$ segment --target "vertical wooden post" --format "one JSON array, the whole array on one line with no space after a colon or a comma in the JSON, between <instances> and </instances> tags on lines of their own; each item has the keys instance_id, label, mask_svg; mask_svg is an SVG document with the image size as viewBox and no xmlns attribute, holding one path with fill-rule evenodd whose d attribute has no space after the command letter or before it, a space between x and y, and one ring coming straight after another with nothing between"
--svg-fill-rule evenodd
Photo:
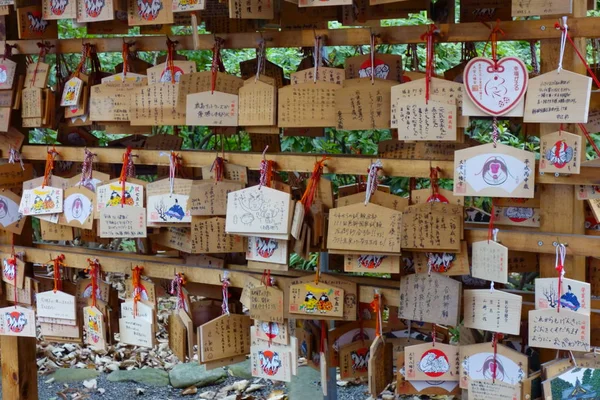
<instances>
[{"instance_id":1,"label":"vertical wooden post","mask_svg":"<svg viewBox=\"0 0 600 400\"><path fill-rule=\"evenodd\" d=\"M540 185L541 195L541 231L562 234L585 234L584 219L584 202L576 199L575 187L571 185ZM541 72L545 73L556 69L558 64L560 44L560 39L541 40ZM565 263L566 277L578 280L586 281L585 256L567 256ZM586 68L573 50L571 45L567 43L563 64L564 69L586 75ZM555 255L543 254L540 258L540 277L558 277L555 268ZM573 0L573 17L586 17L587 5L587 0ZM540 124L540 137L556 131L560 128L557 124ZM541 361L547 361L555 357L555 352L551 350L541 350ZM584 56L586 52L586 43L584 38L578 38L573 40ZM563 128L572 133L581 133L576 125L570 124ZM546 26L546 29L554 29L554 26ZM558 22L561 16L556 16ZM585 137L582 143L586 143Z\"/></svg>"},{"instance_id":2,"label":"vertical wooden post","mask_svg":"<svg viewBox=\"0 0 600 400\"><path fill-rule=\"evenodd\" d=\"M2 398L16 400L38 400L38 387L36 357L36 338L32 338L1 336L0 343L2 354Z\"/></svg>"}]
</instances>

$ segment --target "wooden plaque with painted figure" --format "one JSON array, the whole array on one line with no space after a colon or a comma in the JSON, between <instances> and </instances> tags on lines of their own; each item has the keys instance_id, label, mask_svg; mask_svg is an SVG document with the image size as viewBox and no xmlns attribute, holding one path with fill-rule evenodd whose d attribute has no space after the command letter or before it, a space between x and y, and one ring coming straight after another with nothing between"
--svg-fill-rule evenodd
<instances>
[{"instance_id":1,"label":"wooden plaque with painted figure","mask_svg":"<svg viewBox=\"0 0 600 400\"><path fill-rule=\"evenodd\" d=\"M102 350L106 350L107 343L106 327L104 316L97 307L93 306L83 307L83 316L84 332L86 333L85 340L86 344L94 349L102 351Z\"/></svg>"},{"instance_id":2,"label":"wooden plaque with painted figure","mask_svg":"<svg viewBox=\"0 0 600 400\"><path fill-rule=\"evenodd\" d=\"M493 197L534 198L535 155L534 153L501 144L495 145L491 143L456 151L454 163L455 174L454 185L454 194L458 196L486 196Z\"/></svg>"},{"instance_id":3,"label":"wooden plaque with painted figure","mask_svg":"<svg viewBox=\"0 0 600 400\"><path fill-rule=\"evenodd\" d=\"M44 20L53 20L70 19L74 19L77 17L76 0L42 0L42 16Z\"/></svg>"},{"instance_id":4,"label":"wooden plaque with painted figure","mask_svg":"<svg viewBox=\"0 0 600 400\"><path fill-rule=\"evenodd\" d=\"M476 380L495 379L498 381L513 385L519 385L528 375L528 356L512 349L499 343L494 347L493 342L460 346L460 388L467 389L469 385L469 380Z\"/></svg>"},{"instance_id":5,"label":"wooden plaque with painted figure","mask_svg":"<svg viewBox=\"0 0 600 400\"><path fill-rule=\"evenodd\" d=\"M26 218L19 212L19 208L21 201L21 197L9 190L2 190L0 193L0 229L11 232L15 234L20 235L23 229Z\"/></svg>"},{"instance_id":6,"label":"wooden plaque with painted figure","mask_svg":"<svg viewBox=\"0 0 600 400\"><path fill-rule=\"evenodd\" d=\"M350 254L345 256L344 269L345 272L359 272L382 273L389 273L396 274L400 273L401 265L401 256L391 256L372 254L354 255Z\"/></svg>"},{"instance_id":7,"label":"wooden plaque with painted figure","mask_svg":"<svg viewBox=\"0 0 600 400\"><path fill-rule=\"evenodd\" d=\"M92 229L94 218L94 212L95 194L90 190L84 187L71 187L64 192L64 201L63 212L59 217L58 224L84 229Z\"/></svg>"},{"instance_id":8,"label":"wooden plaque with painted figure","mask_svg":"<svg viewBox=\"0 0 600 400\"><path fill-rule=\"evenodd\" d=\"M469 328L478 329L482 329L490 331L518 335L520 331L520 323L522 304L522 297L517 295L498 290L481 289L479 290L465 290L463 294L464 298L464 326Z\"/></svg>"},{"instance_id":9,"label":"wooden plaque with painted figure","mask_svg":"<svg viewBox=\"0 0 600 400\"><path fill-rule=\"evenodd\" d=\"M405 357L405 376L407 380L445 381L458 381L460 376L459 373L460 360L459 355L459 346L455 346L441 343L426 343L417 345L405 347L404 351Z\"/></svg>"},{"instance_id":10,"label":"wooden plaque with painted figure","mask_svg":"<svg viewBox=\"0 0 600 400\"><path fill-rule=\"evenodd\" d=\"M540 154L539 173L570 174L580 174L582 151L582 137L578 135L562 131L556 132L541 136L540 141Z\"/></svg>"},{"instance_id":11,"label":"wooden plaque with painted figure","mask_svg":"<svg viewBox=\"0 0 600 400\"><path fill-rule=\"evenodd\" d=\"M403 74L402 57L398 55L376 53L374 56L374 68L371 67L371 55L362 55L346 58L344 65L345 75L345 79L366 78L370 78L373 74L374 69L374 77L378 79L385 79L395 81L395 83L401 82Z\"/></svg>"},{"instance_id":12,"label":"wooden plaque with painted figure","mask_svg":"<svg viewBox=\"0 0 600 400\"><path fill-rule=\"evenodd\" d=\"M25 189L21 198L21 202L19 206L19 212L26 216L27 215L40 215L55 214L63 212L63 190L64 189L50 186L39 186L32 189Z\"/></svg>"},{"instance_id":13,"label":"wooden plaque with painted figure","mask_svg":"<svg viewBox=\"0 0 600 400\"><path fill-rule=\"evenodd\" d=\"M365 377L369 376L368 363L370 356L370 347L373 341L367 340L359 340L341 347L339 350L339 360L341 380L353 380L361 377Z\"/></svg>"},{"instance_id":14,"label":"wooden plaque with painted figure","mask_svg":"<svg viewBox=\"0 0 600 400\"><path fill-rule=\"evenodd\" d=\"M8 58L2 58L0 61L0 89L4 90L12 88L16 70L17 64L13 61Z\"/></svg>"},{"instance_id":15,"label":"wooden plaque with painted figure","mask_svg":"<svg viewBox=\"0 0 600 400\"><path fill-rule=\"evenodd\" d=\"M344 290L340 288L332 286L322 282L308 282L291 285L289 292L289 314L304 314L313 315L316 317L323 316L342 317L344 313Z\"/></svg>"},{"instance_id":16,"label":"wooden plaque with painted figure","mask_svg":"<svg viewBox=\"0 0 600 400\"><path fill-rule=\"evenodd\" d=\"M0 308L0 335L7 336L36 337L36 322L34 310L20 306L13 306Z\"/></svg>"},{"instance_id":17,"label":"wooden plaque with painted figure","mask_svg":"<svg viewBox=\"0 0 600 400\"><path fill-rule=\"evenodd\" d=\"M559 286L559 277L554 278L539 278L535 279L535 309L558 309L559 305L561 310L566 309L582 314L589 315L591 311L591 284L586 282L576 280L567 278L563 278Z\"/></svg>"},{"instance_id":18,"label":"wooden plaque with painted figure","mask_svg":"<svg viewBox=\"0 0 600 400\"><path fill-rule=\"evenodd\" d=\"M530 80L528 86L523 120L527 123L554 123L558 124L577 123L587 123L591 93L592 78L563 69L562 71L556 70L538 76Z\"/></svg>"},{"instance_id":19,"label":"wooden plaque with painted figure","mask_svg":"<svg viewBox=\"0 0 600 400\"><path fill-rule=\"evenodd\" d=\"M174 22L174 18L172 8L172 0L127 0L128 26L155 25L172 24Z\"/></svg>"},{"instance_id":20,"label":"wooden plaque with painted figure","mask_svg":"<svg viewBox=\"0 0 600 400\"><path fill-rule=\"evenodd\" d=\"M77 0L77 22L80 23L107 21L111 21L115 19L114 0ZM89 30L87 34L90 34Z\"/></svg>"},{"instance_id":21,"label":"wooden plaque with painted figure","mask_svg":"<svg viewBox=\"0 0 600 400\"><path fill-rule=\"evenodd\" d=\"M412 252L412 260L416 273L429 273L429 271L449 276L470 275L470 265L468 253L467 241L461 241L461 249L459 253L449 252Z\"/></svg>"},{"instance_id":22,"label":"wooden plaque with painted figure","mask_svg":"<svg viewBox=\"0 0 600 400\"><path fill-rule=\"evenodd\" d=\"M65 83L62 95L61 97L60 106L75 106L79 103L79 99L82 93L84 84L83 80L75 76L71 78Z\"/></svg>"},{"instance_id":23,"label":"wooden plaque with painted figure","mask_svg":"<svg viewBox=\"0 0 600 400\"><path fill-rule=\"evenodd\" d=\"M181 79L184 74L190 74L196 72L196 65L195 61L173 60L173 72L166 62L157 65L147 69L146 73L147 75L148 85L152 85L158 83L180 83ZM173 75L174 79L171 79Z\"/></svg>"}]
</instances>

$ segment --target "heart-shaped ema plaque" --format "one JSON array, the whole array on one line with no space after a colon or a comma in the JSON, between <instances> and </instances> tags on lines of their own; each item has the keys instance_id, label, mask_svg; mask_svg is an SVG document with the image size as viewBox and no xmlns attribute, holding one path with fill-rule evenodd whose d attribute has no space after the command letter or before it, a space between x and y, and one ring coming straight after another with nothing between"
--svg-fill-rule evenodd
<instances>
[{"instance_id":1,"label":"heart-shaped ema plaque","mask_svg":"<svg viewBox=\"0 0 600 400\"><path fill-rule=\"evenodd\" d=\"M507 57L500 60L495 65L493 60L481 57L477 57L469 61L464 71L464 82L467 94L474 104L484 112L490 115L499 116L506 114L514 108L525 95L528 79L528 73L526 67L522 61L513 57Z\"/></svg>"}]
</instances>

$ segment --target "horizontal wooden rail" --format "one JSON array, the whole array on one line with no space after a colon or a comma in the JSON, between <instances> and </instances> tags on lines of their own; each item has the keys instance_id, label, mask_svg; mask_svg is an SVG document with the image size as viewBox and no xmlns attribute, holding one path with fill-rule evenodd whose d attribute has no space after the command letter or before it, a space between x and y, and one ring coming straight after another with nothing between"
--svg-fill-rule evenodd
<instances>
[{"instance_id":1,"label":"horizontal wooden rail","mask_svg":"<svg viewBox=\"0 0 600 400\"><path fill-rule=\"evenodd\" d=\"M441 171L440 178L453 178L453 161L440 161L381 158L385 176L428 178L430 174L430 166L438 166ZM364 175L372 162L376 160L378 156L336 155L326 155L330 158L326 162L325 173L330 173L354 175ZM266 155L268 159L273 160L276 164L276 169L281 171L312 172L316 161L322 158L323 154L314 154L278 153ZM536 183L578 185L591 185L600 183L600 169L593 167L582 167L580 174L567 177L562 176L556 177L552 174L536 175L535 179ZM183 150L179 152L186 167L199 167L211 165L215 157L215 151ZM262 153L240 152L227 152L224 157L229 163L243 165L252 170L258 170L262 159ZM155 165L168 166L169 159L160 155L165 151L153 150L134 149L133 154L137 155L135 163L141 165ZM122 152L114 148L102 147L90 148L96 155L96 162L103 163L118 164L122 163ZM83 162L84 148L80 147L56 146L60 153L59 160L68 161ZM35 161L44 161L46 157L45 146L37 145L25 145L21 153L24 160Z\"/></svg>"},{"instance_id":2,"label":"horizontal wooden rail","mask_svg":"<svg viewBox=\"0 0 600 400\"><path fill-rule=\"evenodd\" d=\"M365 45L369 43L371 33L379 34L381 43L390 44L423 43L421 36L427 28L423 25L407 26L357 28L327 30L267 31L263 33L249 33L219 34L225 41L225 49L255 48L262 37L267 39L267 47L313 47L315 34L326 35L326 46L348 46ZM557 20L551 19L515 21L503 21L499 24L505 35L499 35L498 40L508 41L523 40L556 39L560 38L560 32L553 27ZM435 40L439 42L487 41L490 34L490 28L484 24L476 23L443 24L439 25L440 33ZM597 18L589 17L587 18L573 18L568 21L571 37L600 37ZM136 48L141 51L166 50L164 36L139 36L126 38L136 42ZM87 38L83 41L95 44L99 52L121 52L123 41L122 37L114 38ZM81 51L82 39L48 40L56 46L50 52L69 53L77 53ZM38 54L37 40L9 40L8 43L17 45L17 50L22 54ZM180 49L194 50L192 35L170 37L174 40L179 41ZM211 34L201 34L199 38L199 49L212 49L215 37Z\"/></svg>"}]
</instances>

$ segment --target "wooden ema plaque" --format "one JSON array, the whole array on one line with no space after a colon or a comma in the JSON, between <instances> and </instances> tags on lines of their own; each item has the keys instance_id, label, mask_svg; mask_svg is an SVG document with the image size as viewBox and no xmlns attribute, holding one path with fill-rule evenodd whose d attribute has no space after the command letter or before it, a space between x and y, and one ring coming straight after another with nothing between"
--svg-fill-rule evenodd
<instances>
[{"instance_id":1,"label":"wooden ema plaque","mask_svg":"<svg viewBox=\"0 0 600 400\"><path fill-rule=\"evenodd\" d=\"M257 339L252 332L252 344L250 351L251 372L253 377L262 378L279 381L290 382L292 375L294 375L297 356L296 349L291 345L284 345L271 343Z\"/></svg>"},{"instance_id":2,"label":"wooden ema plaque","mask_svg":"<svg viewBox=\"0 0 600 400\"><path fill-rule=\"evenodd\" d=\"M365 78L370 78L373 74L373 69L375 78L391 80L397 83L402 81L403 70L402 65L402 57L398 55L376 53L374 59L374 68L372 68L370 55L364 55L346 58L344 68L346 79Z\"/></svg>"},{"instance_id":3,"label":"wooden ema plaque","mask_svg":"<svg viewBox=\"0 0 600 400\"><path fill-rule=\"evenodd\" d=\"M465 327L476 329L482 329L491 331L518 335L520 331L520 326L522 302L522 296L512 294L497 290L482 289L480 290L465 290L463 294L464 298L464 323Z\"/></svg>"},{"instance_id":4,"label":"wooden ema plaque","mask_svg":"<svg viewBox=\"0 0 600 400\"><path fill-rule=\"evenodd\" d=\"M43 19L42 5L32 6L17 8L18 35L20 39L56 39L58 35L57 21L53 20L47 20Z\"/></svg>"},{"instance_id":5,"label":"wooden ema plaque","mask_svg":"<svg viewBox=\"0 0 600 400\"><path fill-rule=\"evenodd\" d=\"M587 123L591 93L592 78L587 76L564 70L556 70L538 76L530 80L528 84L524 115L523 120L527 123L554 123L558 124L577 123Z\"/></svg>"},{"instance_id":6,"label":"wooden ema plaque","mask_svg":"<svg viewBox=\"0 0 600 400\"><path fill-rule=\"evenodd\" d=\"M561 307L560 312L552 309L533 310L529 311L529 346L543 348L562 350L579 351L589 351L590 345L590 316L572 311Z\"/></svg>"},{"instance_id":7,"label":"wooden ema plaque","mask_svg":"<svg viewBox=\"0 0 600 400\"><path fill-rule=\"evenodd\" d=\"M501 344L497 344L495 350L492 342L460 346L460 387L467 390L469 386L469 380L479 380L494 379L494 370L496 373L495 377L496 381L514 385L520 384L528 375L528 356Z\"/></svg>"},{"instance_id":8,"label":"wooden ema plaque","mask_svg":"<svg viewBox=\"0 0 600 400\"><path fill-rule=\"evenodd\" d=\"M320 316L342 317L344 308L344 290L321 282L311 282L297 284L291 285L290 289L289 310L289 314L303 314L307 315Z\"/></svg>"},{"instance_id":9,"label":"wooden ema plaque","mask_svg":"<svg viewBox=\"0 0 600 400\"><path fill-rule=\"evenodd\" d=\"M277 287L261 285L250 290L250 317L255 320L261 320L269 322L284 323L284 304L283 300L284 292Z\"/></svg>"},{"instance_id":10,"label":"wooden ema plaque","mask_svg":"<svg viewBox=\"0 0 600 400\"><path fill-rule=\"evenodd\" d=\"M497 225L519 226L526 227L540 227L541 221L540 208L522 207L494 207L494 223Z\"/></svg>"},{"instance_id":11,"label":"wooden ema plaque","mask_svg":"<svg viewBox=\"0 0 600 400\"><path fill-rule=\"evenodd\" d=\"M504 284L508 282L508 248L492 240L486 240L472 243L472 266L471 277L483 279Z\"/></svg>"},{"instance_id":12,"label":"wooden ema plaque","mask_svg":"<svg viewBox=\"0 0 600 400\"><path fill-rule=\"evenodd\" d=\"M192 216L219 216L226 215L227 196L231 192L241 190L243 186L242 182L226 181L215 182L214 180L206 179L199 181L194 181L190 194L190 211Z\"/></svg>"},{"instance_id":13,"label":"wooden ema plaque","mask_svg":"<svg viewBox=\"0 0 600 400\"><path fill-rule=\"evenodd\" d=\"M369 78L360 78L358 79L348 79L343 81L342 87L335 92L335 102L337 122L336 128L343 130L359 130L382 129L389 129L390 125L390 93L394 82L382 79L377 79L373 81Z\"/></svg>"},{"instance_id":14,"label":"wooden ema plaque","mask_svg":"<svg viewBox=\"0 0 600 400\"><path fill-rule=\"evenodd\" d=\"M9 255L5 255L2 259L2 281L17 287L17 288L21 289L24 287L25 277L25 271L26 265L21 259L17 258L13 258Z\"/></svg>"},{"instance_id":15,"label":"wooden ema plaque","mask_svg":"<svg viewBox=\"0 0 600 400\"><path fill-rule=\"evenodd\" d=\"M397 393L403 395L449 395L460 396L461 392L458 381L416 381L414 380L408 381L405 376L406 372L405 363L405 352L402 351L395 354L396 359L397 377Z\"/></svg>"},{"instance_id":16,"label":"wooden ema plaque","mask_svg":"<svg viewBox=\"0 0 600 400\"><path fill-rule=\"evenodd\" d=\"M398 317L415 321L428 322L437 324L454 326L458 325L460 300L461 294L461 283L448 277L434 273L430 276L427 274L413 274L402 277L400 287L400 303Z\"/></svg>"},{"instance_id":17,"label":"wooden ema plaque","mask_svg":"<svg viewBox=\"0 0 600 400\"><path fill-rule=\"evenodd\" d=\"M212 72L208 71L203 71L182 75L180 79L177 106L183 108L186 106L187 100L187 95L197 93L211 91ZM239 93L239 89L244 85L244 80L238 77L224 73L216 72L217 75L215 85L215 91L236 95Z\"/></svg>"},{"instance_id":18,"label":"wooden ema plaque","mask_svg":"<svg viewBox=\"0 0 600 400\"><path fill-rule=\"evenodd\" d=\"M369 203L370 204L355 204L330 210L327 243L327 248L331 251L338 251L353 254L369 253L397 255L401 251L402 213L388 208Z\"/></svg>"},{"instance_id":19,"label":"wooden ema plaque","mask_svg":"<svg viewBox=\"0 0 600 400\"><path fill-rule=\"evenodd\" d=\"M84 187L73 187L66 190L64 194L65 200L64 198L63 212L59 217L58 224L84 229L92 229L94 218L94 211L95 193Z\"/></svg>"},{"instance_id":20,"label":"wooden ema plaque","mask_svg":"<svg viewBox=\"0 0 600 400\"><path fill-rule=\"evenodd\" d=\"M372 343L371 341L359 340L344 346L339 349L340 371L341 380L353 380L362 377L367 377L369 374L368 367L368 363L370 356L370 347Z\"/></svg>"},{"instance_id":21,"label":"wooden ema plaque","mask_svg":"<svg viewBox=\"0 0 600 400\"><path fill-rule=\"evenodd\" d=\"M186 125L186 113L180 111L183 109L177 107L179 84L168 83L159 83L134 89L131 93L131 103L129 112L131 126Z\"/></svg>"},{"instance_id":22,"label":"wooden ema plaque","mask_svg":"<svg viewBox=\"0 0 600 400\"><path fill-rule=\"evenodd\" d=\"M21 201L20 197L9 190L2 190L0 193L0 216L0 225L3 230L20 235L25 224L26 218L19 211L19 206Z\"/></svg>"},{"instance_id":23,"label":"wooden ema plaque","mask_svg":"<svg viewBox=\"0 0 600 400\"><path fill-rule=\"evenodd\" d=\"M378 372L369 374L368 385L370 394L375 397L381 393L393 379L393 359L392 344L387 342L380 336L378 336L371 345L368 363L368 371L376 371Z\"/></svg>"},{"instance_id":24,"label":"wooden ema plaque","mask_svg":"<svg viewBox=\"0 0 600 400\"><path fill-rule=\"evenodd\" d=\"M469 380L468 387L468 400L504 400L508 398L515 400L521 400L521 385L513 385L503 382L499 382L496 380Z\"/></svg>"},{"instance_id":25,"label":"wooden ema plaque","mask_svg":"<svg viewBox=\"0 0 600 400\"><path fill-rule=\"evenodd\" d=\"M429 272L431 265L431 271L444 275L451 276L470 275L470 266L468 254L468 247L466 241L461 241L461 250L459 253L441 252L431 252L427 253L419 252L414 252L412 255L412 260L416 273L420 274L424 274Z\"/></svg>"},{"instance_id":26,"label":"wooden ema plaque","mask_svg":"<svg viewBox=\"0 0 600 400\"><path fill-rule=\"evenodd\" d=\"M433 195L431 189L420 189L411 191L411 196L413 204L421 204L438 201L438 202L445 203L454 204L464 206L464 201L463 197L454 196L452 191L444 189L439 188L437 195Z\"/></svg>"},{"instance_id":27,"label":"wooden ema plaque","mask_svg":"<svg viewBox=\"0 0 600 400\"><path fill-rule=\"evenodd\" d=\"M417 345L405 347L404 351L405 359L405 376L407 380L446 381L459 381L459 367L460 363L459 354L459 346L455 346L441 343L425 343Z\"/></svg>"},{"instance_id":28,"label":"wooden ema plaque","mask_svg":"<svg viewBox=\"0 0 600 400\"><path fill-rule=\"evenodd\" d=\"M189 74L196 72L196 65L195 61L173 60L173 72L168 66L166 62L157 65L147 69L146 73L147 75L147 84L152 85L158 83L173 83L172 74L175 82L176 83L180 83L182 75Z\"/></svg>"},{"instance_id":29,"label":"wooden ema plaque","mask_svg":"<svg viewBox=\"0 0 600 400\"><path fill-rule=\"evenodd\" d=\"M277 111L277 90L275 86L261 81L251 78L245 81L243 86L239 90L239 116L238 123L242 126L271 126L276 125Z\"/></svg>"},{"instance_id":30,"label":"wooden ema plaque","mask_svg":"<svg viewBox=\"0 0 600 400\"><path fill-rule=\"evenodd\" d=\"M234 314L224 315L202 325L198 328L200 356L200 361L203 363L239 355L244 355L250 353L250 336L251 318L247 316Z\"/></svg>"},{"instance_id":31,"label":"wooden ema plaque","mask_svg":"<svg viewBox=\"0 0 600 400\"><path fill-rule=\"evenodd\" d=\"M227 181L233 181L240 182L244 184L248 184L248 178L247 167L240 165L232 164L225 162L224 167L224 179ZM211 168L211 166L202 167L202 177L205 179L214 179L214 172Z\"/></svg>"},{"instance_id":32,"label":"wooden ema plaque","mask_svg":"<svg viewBox=\"0 0 600 400\"><path fill-rule=\"evenodd\" d=\"M344 82L345 76L345 71L341 68L335 68L321 67L319 66L316 73L316 81L327 83L334 83L340 85ZM315 68L310 68L299 71L290 74L290 83L293 85L304 83L310 83L315 81Z\"/></svg>"},{"instance_id":33,"label":"wooden ema plaque","mask_svg":"<svg viewBox=\"0 0 600 400\"><path fill-rule=\"evenodd\" d=\"M403 213L402 238L402 248L415 251L445 251L456 252L460 251L463 219L463 206L435 202L415 205L406 208Z\"/></svg>"},{"instance_id":34,"label":"wooden ema plaque","mask_svg":"<svg viewBox=\"0 0 600 400\"><path fill-rule=\"evenodd\" d=\"M534 198L534 180L535 158L534 153L521 150L501 144L496 147L491 143L467 149L456 151L454 163L455 174L454 185L454 194L460 196L478 196L524 198Z\"/></svg>"},{"instance_id":35,"label":"wooden ema plaque","mask_svg":"<svg viewBox=\"0 0 600 400\"><path fill-rule=\"evenodd\" d=\"M216 91L208 91L204 92L187 94L185 119L186 125L197 126L238 126L238 122L239 100L238 95L225 93Z\"/></svg>"},{"instance_id":36,"label":"wooden ema plaque","mask_svg":"<svg viewBox=\"0 0 600 400\"><path fill-rule=\"evenodd\" d=\"M168 329L169 347L181 362L185 362L187 353L187 332L186 327L183 321L179 315L173 312L169 317Z\"/></svg>"},{"instance_id":37,"label":"wooden ema plaque","mask_svg":"<svg viewBox=\"0 0 600 400\"><path fill-rule=\"evenodd\" d=\"M340 366L339 362L340 358L340 349L349 345L362 338L369 343L369 348L372 341L376 336L376 324L374 320L362 320L364 321L350 322L347 323L328 331L328 344L329 348L327 364L331 367Z\"/></svg>"},{"instance_id":38,"label":"wooden ema plaque","mask_svg":"<svg viewBox=\"0 0 600 400\"><path fill-rule=\"evenodd\" d=\"M441 101L431 99L427 101L423 98L413 98L409 99L400 99L395 102L394 107L394 112L391 117L392 126L398 128L398 137L400 140L423 141L455 141L457 136L457 110L455 102L453 99Z\"/></svg>"},{"instance_id":39,"label":"wooden ema plaque","mask_svg":"<svg viewBox=\"0 0 600 400\"><path fill-rule=\"evenodd\" d=\"M540 158L539 169L540 173L569 174L579 174L580 172L582 149L582 138L578 135L562 131L560 131L541 136L540 141Z\"/></svg>"},{"instance_id":40,"label":"wooden ema plaque","mask_svg":"<svg viewBox=\"0 0 600 400\"><path fill-rule=\"evenodd\" d=\"M104 316L99 309L93 306L83 307L83 318L85 337L85 343L91 347L98 350L106 350L106 336L107 338L106 329L106 325Z\"/></svg>"},{"instance_id":41,"label":"wooden ema plaque","mask_svg":"<svg viewBox=\"0 0 600 400\"><path fill-rule=\"evenodd\" d=\"M368 254L362 255L345 255L344 260L344 272L364 272L387 273L391 273L396 274L400 273L401 257L397 256L391 256Z\"/></svg>"},{"instance_id":42,"label":"wooden ema plaque","mask_svg":"<svg viewBox=\"0 0 600 400\"><path fill-rule=\"evenodd\" d=\"M399 211L403 211L408 205L408 199L402 197L377 190L371 196L370 203L394 210ZM364 204L365 198L365 191L341 197L336 200L336 207L342 207L354 204Z\"/></svg>"},{"instance_id":43,"label":"wooden ema plaque","mask_svg":"<svg viewBox=\"0 0 600 400\"><path fill-rule=\"evenodd\" d=\"M154 25L171 24L174 22L174 18L172 8L172 0L128 0L128 26L147 25Z\"/></svg>"},{"instance_id":44,"label":"wooden ema plaque","mask_svg":"<svg viewBox=\"0 0 600 400\"><path fill-rule=\"evenodd\" d=\"M283 323L271 322L263 321L255 319L254 326L254 334L256 338L265 341L284 345L288 345L290 342L290 337L288 325L288 321L284 321Z\"/></svg>"},{"instance_id":45,"label":"wooden ema plaque","mask_svg":"<svg viewBox=\"0 0 600 400\"><path fill-rule=\"evenodd\" d=\"M10 307L0 308L0 335L7 336L36 337L36 323L34 310L19 306L8 306Z\"/></svg>"},{"instance_id":46,"label":"wooden ema plaque","mask_svg":"<svg viewBox=\"0 0 600 400\"><path fill-rule=\"evenodd\" d=\"M582 314L589 315L591 311L591 287L590 283L566 278L563 278L560 287L562 293L558 293L558 278L537 278L535 281L535 294L534 303L536 309L557 309L559 302L561 310L566 309Z\"/></svg>"},{"instance_id":47,"label":"wooden ema plaque","mask_svg":"<svg viewBox=\"0 0 600 400\"><path fill-rule=\"evenodd\" d=\"M294 127L308 128L315 127L332 127L337 126L338 121L336 113L335 96L336 91L340 88L340 84L317 82L315 83L305 83L294 85L288 85L279 89L278 98L278 126L283 128Z\"/></svg>"}]
</instances>

